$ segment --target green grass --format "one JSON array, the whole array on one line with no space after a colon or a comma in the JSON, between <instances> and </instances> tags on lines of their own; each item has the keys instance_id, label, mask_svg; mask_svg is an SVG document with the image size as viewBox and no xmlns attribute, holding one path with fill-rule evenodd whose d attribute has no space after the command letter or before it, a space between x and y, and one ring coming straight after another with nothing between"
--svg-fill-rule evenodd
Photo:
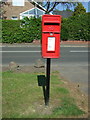
<instances>
[{"instance_id":1,"label":"green grass","mask_svg":"<svg viewBox=\"0 0 90 120\"><path fill-rule=\"evenodd\" d=\"M51 86L50 93L50 103L49 107L45 107L44 104L43 94L42 87L38 87L37 76L39 74L35 73L32 74L28 73L13 73L12 71L2 72L3 81L2 79L3 88L2 86L3 106L3 111L2 109L3 114L3 118L58 118L62 116L78 116L84 114L84 112L78 108L75 102L74 98L71 97L68 89L63 87L64 83L63 84L62 79L59 78L57 74L51 75L51 83L50 88Z\"/></svg>"},{"instance_id":2,"label":"green grass","mask_svg":"<svg viewBox=\"0 0 90 120\"><path fill-rule=\"evenodd\" d=\"M56 88L55 92L56 91L60 93L61 94L65 94L63 95L68 94L69 94L69 93L68 89L61 87L60 88Z\"/></svg>"},{"instance_id":3,"label":"green grass","mask_svg":"<svg viewBox=\"0 0 90 120\"><path fill-rule=\"evenodd\" d=\"M0 43L2 42L2 38L1 40L2 36L2 20L0 20Z\"/></svg>"},{"instance_id":4,"label":"green grass","mask_svg":"<svg viewBox=\"0 0 90 120\"><path fill-rule=\"evenodd\" d=\"M54 109L53 114L54 112L54 117L62 115L67 116L78 116L84 114L85 112L81 110L76 106L75 101L73 98L68 97L64 97L60 99L62 100L60 101L62 101L60 106Z\"/></svg>"}]
</instances>

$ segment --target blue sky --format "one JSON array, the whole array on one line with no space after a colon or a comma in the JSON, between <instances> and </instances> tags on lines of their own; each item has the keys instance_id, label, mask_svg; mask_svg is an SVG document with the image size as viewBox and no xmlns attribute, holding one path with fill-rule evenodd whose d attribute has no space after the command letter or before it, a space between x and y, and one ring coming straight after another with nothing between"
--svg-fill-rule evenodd
<instances>
[{"instance_id":1,"label":"blue sky","mask_svg":"<svg viewBox=\"0 0 90 120\"><path fill-rule=\"evenodd\" d=\"M24 0L13 0L13 5L18 6L24 6ZM90 12L90 8L88 7L88 2L82 2L83 6L86 8L86 12ZM59 4L57 7L57 9L61 10L65 10L66 8L66 7ZM74 10L73 6L71 9L72 10ZM89 6L90 6L90 0L89 2Z\"/></svg>"},{"instance_id":2,"label":"blue sky","mask_svg":"<svg viewBox=\"0 0 90 120\"><path fill-rule=\"evenodd\" d=\"M88 12L90 12L90 2L89 0L88 7Z\"/></svg>"},{"instance_id":3,"label":"blue sky","mask_svg":"<svg viewBox=\"0 0 90 120\"><path fill-rule=\"evenodd\" d=\"M88 2L82 2L83 5L86 8L86 12L90 12L90 8L88 7ZM57 9L62 10L64 9L65 11L66 7L59 4L57 7ZM72 7L71 10L74 10L74 8ZM89 4L90 4L90 1ZM90 6L90 5L89 6Z\"/></svg>"},{"instance_id":4,"label":"blue sky","mask_svg":"<svg viewBox=\"0 0 90 120\"><path fill-rule=\"evenodd\" d=\"M87 4L90 4L90 2L88 3L88 2L84 2L82 3L85 8L86 8L86 12L90 12L89 7L89 5Z\"/></svg>"}]
</instances>

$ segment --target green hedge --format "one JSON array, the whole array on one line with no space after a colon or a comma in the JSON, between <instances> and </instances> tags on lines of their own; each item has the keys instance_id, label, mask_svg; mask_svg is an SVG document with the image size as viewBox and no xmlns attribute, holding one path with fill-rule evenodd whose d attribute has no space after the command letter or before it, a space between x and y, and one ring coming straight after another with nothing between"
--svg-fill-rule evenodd
<instances>
[{"instance_id":1,"label":"green hedge","mask_svg":"<svg viewBox=\"0 0 90 120\"><path fill-rule=\"evenodd\" d=\"M38 40L41 39L41 19L32 18L28 20L30 22L27 22L26 18L27 19L26 17L23 21L17 20L3 20L2 23L2 42L5 43L23 43L21 42L25 43L29 43L33 41L34 39Z\"/></svg>"},{"instance_id":2,"label":"green hedge","mask_svg":"<svg viewBox=\"0 0 90 120\"><path fill-rule=\"evenodd\" d=\"M2 42L5 43L24 43L22 42L28 43L32 42L34 40L41 40L41 18L35 19L37 18L33 18L27 19L29 18L24 18L24 19L20 21L21 20L2 20L2 39L3 37ZM61 40L86 40L86 41L90 40L90 23L89 21L90 13L86 14L77 16L69 17L71 18L66 18L62 19L61 34Z\"/></svg>"},{"instance_id":3,"label":"green hedge","mask_svg":"<svg viewBox=\"0 0 90 120\"><path fill-rule=\"evenodd\" d=\"M65 17L62 21L61 39L64 40L86 40L86 41L90 40L90 24L89 20L90 14L83 14L85 15L73 16L71 17L66 19Z\"/></svg>"}]
</instances>

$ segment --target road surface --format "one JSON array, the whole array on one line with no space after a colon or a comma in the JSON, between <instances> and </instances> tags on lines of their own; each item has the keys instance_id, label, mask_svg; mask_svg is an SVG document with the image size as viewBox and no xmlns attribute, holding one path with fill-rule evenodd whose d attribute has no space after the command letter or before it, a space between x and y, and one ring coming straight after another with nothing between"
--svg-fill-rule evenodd
<instances>
[{"instance_id":1,"label":"road surface","mask_svg":"<svg viewBox=\"0 0 90 120\"><path fill-rule=\"evenodd\" d=\"M51 65L51 69L59 70L61 75L66 79L77 84L78 85L79 83L79 86L82 92L86 93L87 95L88 93L88 54L89 50L88 52L88 47L82 47L84 46L76 47L78 46L74 47L64 47L62 46L60 50L61 51L60 54L61 52L61 57L57 59L52 59ZM33 47L3 47L2 50L2 63L3 65L7 65L12 61L14 61L20 65L31 65L35 64L38 59L40 59L44 62L46 62L46 59L43 59L41 55L41 49L39 45L39 47L35 47L31 46Z\"/></svg>"}]
</instances>

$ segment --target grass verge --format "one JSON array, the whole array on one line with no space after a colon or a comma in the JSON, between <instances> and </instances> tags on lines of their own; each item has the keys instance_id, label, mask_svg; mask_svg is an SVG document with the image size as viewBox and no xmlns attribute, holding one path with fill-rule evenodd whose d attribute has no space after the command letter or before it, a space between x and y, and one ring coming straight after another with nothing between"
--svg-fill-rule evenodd
<instances>
[{"instance_id":1,"label":"grass verge","mask_svg":"<svg viewBox=\"0 0 90 120\"><path fill-rule=\"evenodd\" d=\"M60 78L56 72L56 74L54 73L51 74L51 77L50 102L49 106L47 108L44 104L43 93L42 87L39 87L37 81L37 77L38 73L32 73L34 74L26 73L15 73L11 71L7 71L2 73L3 80L2 81L3 87L2 91L3 101L3 106L2 104L3 110L2 109L3 114L3 118L54 118L71 117L75 117L85 114L85 112L79 108L76 104L76 103L75 99L70 96L70 91L66 88L64 86L64 82Z\"/></svg>"}]
</instances>

